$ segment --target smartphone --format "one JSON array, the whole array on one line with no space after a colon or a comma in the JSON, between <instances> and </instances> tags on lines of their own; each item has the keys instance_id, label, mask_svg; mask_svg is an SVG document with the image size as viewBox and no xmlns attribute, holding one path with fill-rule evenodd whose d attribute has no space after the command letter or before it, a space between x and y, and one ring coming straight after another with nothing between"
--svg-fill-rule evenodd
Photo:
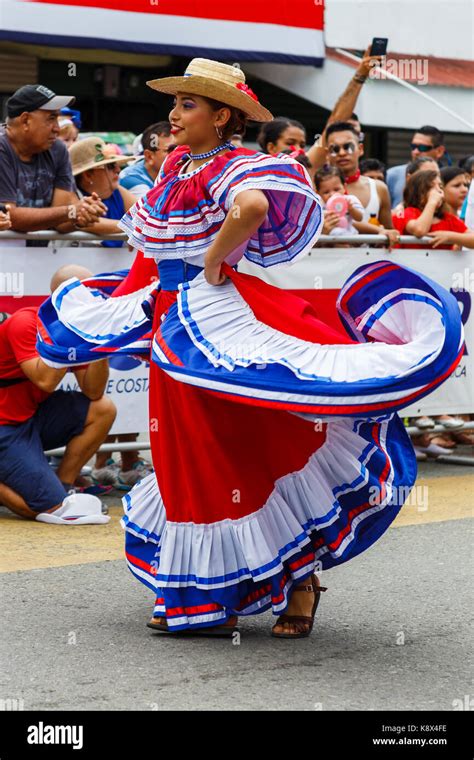
<instances>
[{"instance_id":1,"label":"smartphone","mask_svg":"<svg viewBox=\"0 0 474 760\"><path fill-rule=\"evenodd\" d=\"M5 204L1 203L0 204L0 212L7 213L8 213L8 209Z\"/></svg>"},{"instance_id":2,"label":"smartphone","mask_svg":"<svg viewBox=\"0 0 474 760\"><path fill-rule=\"evenodd\" d=\"M374 37L371 45L370 52L370 56L385 56L386 54L388 42L388 38L378 38Z\"/></svg>"}]
</instances>

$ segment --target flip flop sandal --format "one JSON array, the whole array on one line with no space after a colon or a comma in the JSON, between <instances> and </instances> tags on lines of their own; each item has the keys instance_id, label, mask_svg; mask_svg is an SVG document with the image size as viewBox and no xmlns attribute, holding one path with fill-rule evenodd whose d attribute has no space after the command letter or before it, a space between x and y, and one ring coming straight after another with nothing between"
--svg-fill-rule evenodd
<instances>
[{"instance_id":1,"label":"flip flop sandal","mask_svg":"<svg viewBox=\"0 0 474 760\"><path fill-rule=\"evenodd\" d=\"M325 592L327 588L320 585L318 580L314 574L310 577L311 584L308 583L294 587L291 592L304 590L308 592L312 591L315 596L312 611L310 617L306 616L291 615L283 614L277 620L274 627L286 622L294 625L297 629L298 633L277 633L272 630L271 635L276 638L295 639L308 637L312 632L316 611L320 600L321 592Z\"/></svg>"},{"instance_id":2,"label":"flip flop sandal","mask_svg":"<svg viewBox=\"0 0 474 760\"><path fill-rule=\"evenodd\" d=\"M176 631L170 630L166 624L149 622L145 625L151 629L157 632L165 633L171 635L179 635L213 637L218 637L231 638L235 632L241 633L237 626L228 626L222 625L196 629L183 629Z\"/></svg>"}]
</instances>

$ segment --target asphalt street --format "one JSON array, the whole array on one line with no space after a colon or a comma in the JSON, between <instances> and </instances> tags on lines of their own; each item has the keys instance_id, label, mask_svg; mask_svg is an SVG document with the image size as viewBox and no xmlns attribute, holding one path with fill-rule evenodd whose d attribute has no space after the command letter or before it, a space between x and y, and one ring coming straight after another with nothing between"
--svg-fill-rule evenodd
<instances>
[{"instance_id":1,"label":"asphalt street","mask_svg":"<svg viewBox=\"0 0 474 760\"><path fill-rule=\"evenodd\" d=\"M452 465L421 464L418 483L420 489L417 503L406 505L392 527L372 549L347 564L322 574L322 583L330 588L322 597L312 637L298 641L275 640L269 636L274 617L269 613L240 619L241 641L154 635L145 625L152 611L153 595L132 577L121 558L123 537L118 521L121 513L117 499L110 499L112 520L108 526L60 527L26 523L0 510L2 563L0 578L2 618L0 700L17 699L24 710L205 710L452 710L472 694L472 639L471 616L473 607L472 542L473 479L469 468Z\"/></svg>"}]
</instances>

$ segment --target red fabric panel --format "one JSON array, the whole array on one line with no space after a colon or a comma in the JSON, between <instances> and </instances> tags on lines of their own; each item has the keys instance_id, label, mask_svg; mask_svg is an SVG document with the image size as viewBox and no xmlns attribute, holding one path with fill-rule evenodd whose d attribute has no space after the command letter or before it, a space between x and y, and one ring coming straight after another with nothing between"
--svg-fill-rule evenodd
<instances>
[{"instance_id":1,"label":"red fabric panel","mask_svg":"<svg viewBox=\"0 0 474 760\"><path fill-rule=\"evenodd\" d=\"M327 310L331 315L331 323L327 324L317 317L316 312L307 301L291 292L272 286L253 276L235 272L229 265L223 264L223 270L233 281L237 289L253 311L257 319L274 328L292 336L317 343L332 343L345 344L356 343L344 332L340 323L335 319L329 296L324 307L322 299L319 308L321 313ZM318 294L318 299L322 291L313 291Z\"/></svg>"},{"instance_id":2,"label":"red fabric panel","mask_svg":"<svg viewBox=\"0 0 474 760\"><path fill-rule=\"evenodd\" d=\"M28 0L32 2L39 2L77 7L90 7L149 14L178 16L280 25L321 30L323 29L324 11L323 3L316 3L312 0L299 0L297 12L291 2L278 2L270 6L264 3L257 3L252 0L241 0L236 4L224 3L220 0L207 0L204 4L198 0L159 0L159 3L154 4L147 0Z\"/></svg>"},{"instance_id":3,"label":"red fabric panel","mask_svg":"<svg viewBox=\"0 0 474 760\"><path fill-rule=\"evenodd\" d=\"M150 433L153 461L168 520L180 522L210 523L228 518L236 519L252 513L263 506L274 487L275 480L290 472L301 469L314 451L325 441L325 431L316 431L314 425L287 412L247 406L219 398L208 392L173 380L152 363L150 369ZM159 327L161 314L174 302L176 294L168 291L159 294L155 316L155 330Z\"/></svg>"}]
</instances>

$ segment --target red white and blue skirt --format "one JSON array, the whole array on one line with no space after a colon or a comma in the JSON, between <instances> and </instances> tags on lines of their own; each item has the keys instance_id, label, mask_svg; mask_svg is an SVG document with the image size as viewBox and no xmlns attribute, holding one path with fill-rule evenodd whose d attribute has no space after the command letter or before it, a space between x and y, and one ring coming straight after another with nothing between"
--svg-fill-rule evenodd
<instances>
[{"instance_id":1,"label":"red white and blue skirt","mask_svg":"<svg viewBox=\"0 0 474 760\"><path fill-rule=\"evenodd\" d=\"M417 272L383 260L358 269L342 288L337 304L346 333L321 322L306 301L223 265L228 278L223 286L209 286L200 270L177 262L160 263L160 281L128 295L123 287L118 298L107 298L105 278L82 283L72 280L60 287L40 311L38 347L46 361L56 366L73 362L66 353L74 343L76 364L118 352L140 353L151 337L150 396L150 432L154 472L138 483L124 499L125 552L129 569L155 596L154 616L165 617L170 631L222 624L231 615L250 615L271 609L276 616L286 609L292 586L311 573L341 564L369 548L392 524L417 476L413 447L396 411L431 392L449 376L463 355L463 336L458 306L452 294ZM148 308L141 312L136 306L145 299Z\"/></svg>"}]
</instances>

